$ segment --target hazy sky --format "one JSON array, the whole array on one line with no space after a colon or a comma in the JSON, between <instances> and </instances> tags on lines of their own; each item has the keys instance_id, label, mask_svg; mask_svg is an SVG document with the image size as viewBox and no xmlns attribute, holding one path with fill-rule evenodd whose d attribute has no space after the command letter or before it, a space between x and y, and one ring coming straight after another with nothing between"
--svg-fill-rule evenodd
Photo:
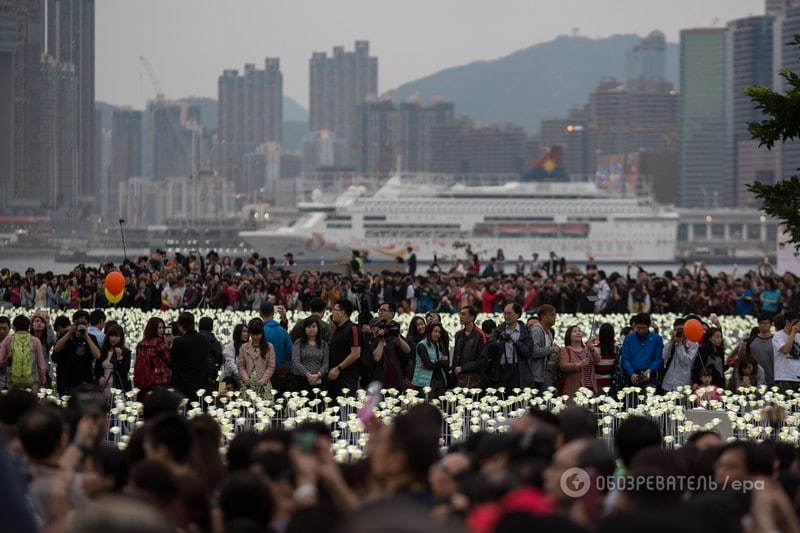
<instances>
[{"instance_id":1,"label":"hazy sky","mask_svg":"<svg viewBox=\"0 0 800 533\"><path fill-rule=\"evenodd\" d=\"M349 50L356 39L369 39L373 54L379 57L379 87L381 92L440 69L482 59L495 58L578 29L580 35L595 37L623 33L645 34L654 29L661 29L670 41L677 41L680 29L711 25L716 18L722 23L735 18L763 12L764 0L400 0L396 1L378 0L97 0L96 5L96 98L114 104L140 106L155 93L139 67L139 55L148 57L168 98L193 95L217 97L217 78L224 68L241 69L246 61L261 65L265 56L280 56L284 80L284 93L307 105L308 60L312 51L329 51L333 46L343 44Z\"/></svg>"}]
</instances>

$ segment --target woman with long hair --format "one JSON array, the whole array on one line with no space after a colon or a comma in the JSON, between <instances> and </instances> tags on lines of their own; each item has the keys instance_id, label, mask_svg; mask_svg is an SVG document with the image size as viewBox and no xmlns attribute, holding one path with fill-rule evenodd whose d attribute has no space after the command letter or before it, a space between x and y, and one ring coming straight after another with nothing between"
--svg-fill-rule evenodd
<instances>
[{"instance_id":1,"label":"woman with long hair","mask_svg":"<svg viewBox=\"0 0 800 533\"><path fill-rule=\"evenodd\" d=\"M567 328L564 339L564 346L561 350L559 357L559 369L565 374L562 394L572 396L583 386L595 392L597 391L597 385L595 373L595 366L600 360L600 353L596 346L597 338L590 339L588 343L584 343L581 328L575 324Z\"/></svg>"},{"instance_id":2,"label":"woman with long hair","mask_svg":"<svg viewBox=\"0 0 800 533\"><path fill-rule=\"evenodd\" d=\"M300 337L292 346L292 371L295 376L301 377L304 382L304 388L321 386L323 376L327 375L329 367L329 346L321 337L322 326L319 317L313 315L308 317L303 321Z\"/></svg>"},{"instance_id":3,"label":"woman with long hair","mask_svg":"<svg viewBox=\"0 0 800 533\"><path fill-rule=\"evenodd\" d=\"M209 414L202 414L192 418L189 422L192 438L192 443L189 461L189 465L192 471L197 475L204 485L206 496L211 497L216 493L225 477L226 469L220 451L222 444L222 434L219 424Z\"/></svg>"},{"instance_id":4,"label":"woman with long hair","mask_svg":"<svg viewBox=\"0 0 800 533\"><path fill-rule=\"evenodd\" d=\"M235 326L233 330L232 339L223 349L224 366L223 367L223 376L237 374L237 364L241 347L249 341L249 331L246 324L240 323Z\"/></svg>"},{"instance_id":5,"label":"woman with long hair","mask_svg":"<svg viewBox=\"0 0 800 533\"><path fill-rule=\"evenodd\" d=\"M610 389L613 384L613 377L614 371L617 366L618 353L618 346L616 342L614 327L609 323L602 323L598 331L598 334L600 359L595 366L596 378L596 383L598 390L602 390L607 387Z\"/></svg>"},{"instance_id":6,"label":"woman with long hair","mask_svg":"<svg viewBox=\"0 0 800 533\"><path fill-rule=\"evenodd\" d=\"M753 356L748 351L740 356L737 361L727 387L736 393L740 387L757 387L766 384L764 369L757 362Z\"/></svg>"},{"instance_id":7,"label":"woman with long hair","mask_svg":"<svg viewBox=\"0 0 800 533\"><path fill-rule=\"evenodd\" d=\"M442 353L449 357L450 343L449 335L446 329L442 326L442 333L439 344ZM441 317L437 312L428 312L425 317L426 325L433 323L437 323L442 324Z\"/></svg>"},{"instance_id":8,"label":"woman with long hair","mask_svg":"<svg viewBox=\"0 0 800 533\"><path fill-rule=\"evenodd\" d=\"M447 355L441 352L440 347L443 330L442 324L436 322L432 322L427 325L425 339L417 344L415 366L412 381L413 385L421 388L430 387L432 396L437 396L447 390L447 383L446 370L449 366L449 360Z\"/></svg>"},{"instance_id":9,"label":"woman with long hair","mask_svg":"<svg viewBox=\"0 0 800 533\"><path fill-rule=\"evenodd\" d=\"M266 340L263 331L263 321L257 318L248 322L249 342L241 346L237 365L239 378L243 388L254 390L261 397L268 397L272 394L270 380L275 371L276 363L276 357L273 345Z\"/></svg>"},{"instance_id":10,"label":"woman with long hair","mask_svg":"<svg viewBox=\"0 0 800 533\"><path fill-rule=\"evenodd\" d=\"M724 388L724 370L725 352L722 331L717 327L709 327L706 331L704 335L693 364L693 376L695 384L700 371L705 368L710 374L712 379L711 383L715 386L720 388Z\"/></svg>"},{"instance_id":11,"label":"woman with long hair","mask_svg":"<svg viewBox=\"0 0 800 533\"><path fill-rule=\"evenodd\" d=\"M406 337L406 341L411 349L411 353L416 354L416 346L425 339L427 327L427 324L424 318L420 316L414 316L410 321ZM411 357L407 366L405 378L410 381L412 380L414 374L414 370L416 366L416 357Z\"/></svg>"},{"instance_id":12,"label":"woman with long hair","mask_svg":"<svg viewBox=\"0 0 800 533\"><path fill-rule=\"evenodd\" d=\"M151 317L146 324L143 334L143 338L136 347L136 358L134 366L134 385L141 391L139 395L140 399L147 392L157 386L164 386L169 384L171 375L170 366L171 358L170 349L171 341L166 338L166 324L161 318Z\"/></svg>"},{"instance_id":13,"label":"woman with long hair","mask_svg":"<svg viewBox=\"0 0 800 533\"><path fill-rule=\"evenodd\" d=\"M95 376L97 383L105 395L109 396L112 388L120 389L127 392L132 389L129 376L131 361L131 350L125 346L124 331L119 324L115 323L107 328L101 351L101 356L95 365Z\"/></svg>"}]
</instances>

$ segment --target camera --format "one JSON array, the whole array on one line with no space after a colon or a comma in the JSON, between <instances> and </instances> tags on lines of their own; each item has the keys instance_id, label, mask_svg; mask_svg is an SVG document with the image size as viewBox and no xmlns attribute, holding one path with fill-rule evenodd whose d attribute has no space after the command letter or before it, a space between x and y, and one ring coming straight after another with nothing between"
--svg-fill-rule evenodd
<instances>
[{"instance_id":1,"label":"camera","mask_svg":"<svg viewBox=\"0 0 800 533\"><path fill-rule=\"evenodd\" d=\"M503 332L499 334L499 339L504 342L509 342L513 340L513 338L511 334L506 331Z\"/></svg>"},{"instance_id":2,"label":"camera","mask_svg":"<svg viewBox=\"0 0 800 533\"><path fill-rule=\"evenodd\" d=\"M678 338L682 338L684 335L684 331L683 326L677 326L675 330L675 337Z\"/></svg>"},{"instance_id":3,"label":"camera","mask_svg":"<svg viewBox=\"0 0 800 533\"><path fill-rule=\"evenodd\" d=\"M401 329L399 325L400 324L392 323L384 329L384 337L388 339L397 338L401 335Z\"/></svg>"}]
</instances>

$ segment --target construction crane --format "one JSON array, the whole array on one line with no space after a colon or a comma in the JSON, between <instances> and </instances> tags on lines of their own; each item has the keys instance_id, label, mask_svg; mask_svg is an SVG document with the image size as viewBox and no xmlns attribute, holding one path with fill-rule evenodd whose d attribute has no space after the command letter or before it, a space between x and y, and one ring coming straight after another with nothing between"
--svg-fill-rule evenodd
<instances>
[{"instance_id":1,"label":"construction crane","mask_svg":"<svg viewBox=\"0 0 800 533\"><path fill-rule=\"evenodd\" d=\"M183 127L168 110L165 114L170 127L178 141L184 155L189 159L190 167L190 178L194 178L198 176L197 157L195 151L197 143L196 136L198 132L193 127L192 132L192 147L187 146L184 136ZM144 56L140 56L139 59L141 68L145 73L156 94L156 101L165 103L166 99L154 70L148 59Z\"/></svg>"}]
</instances>

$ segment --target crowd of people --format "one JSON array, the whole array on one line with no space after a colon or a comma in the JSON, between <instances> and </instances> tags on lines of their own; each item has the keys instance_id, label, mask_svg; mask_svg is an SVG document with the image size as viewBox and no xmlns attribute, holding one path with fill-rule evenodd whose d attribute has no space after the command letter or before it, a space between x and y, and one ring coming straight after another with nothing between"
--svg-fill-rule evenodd
<instances>
[{"instance_id":1,"label":"crowd of people","mask_svg":"<svg viewBox=\"0 0 800 533\"><path fill-rule=\"evenodd\" d=\"M417 272L416 255L410 250L400 272L387 270L370 275L362 253L355 251L345 274L299 269L289 253L281 263L255 254L246 258L221 257L213 251L204 256L194 253L169 257L159 251L118 266L109 263L97 268L79 265L68 274L38 273L30 267L24 274L0 269L0 306L59 309L102 308L111 306L104 295L104 275L118 268L126 279L125 297L117 305L145 310L209 308L258 311L264 301L294 309L308 310L312 298L321 297L329 308L342 297L357 302L363 292L373 312L381 302L391 302L403 313L455 313L466 304L474 305L484 313L501 312L507 303L518 302L527 313L547 303L561 313L591 312L633 314L638 312L751 316L800 310L800 286L794 273L777 275L768 261L747 272L720 272L712 275L704 265L682 262L676 270L655 274L631 262L623 273L603 271L590 257L584 268L571 267L553 254L545 261L536 254L512 263L502 258L502 249L484 265L473 253L468 261L457 260L447 266L434 261L425 272Z\"/></svg>"},{"instance_id":2,"label":"crowd of people","mask_svg":"<svg viewBox=\"0 0 800 533\"><path fill-rule=\"evenodd\" d=\"M237 533L266 532L431 533L435 532L512 533L525 531L606 532L795 533L800 530L800 456L795 445L778 441L724 441L719 433L703 430L689 436L687 444L677 449L666 446L658 423L644 416L629 416L618 426L611 445L598 437L597 415L580 407L569 407L556 414L532 408L513 421L504 433L475 432L465 441L441 448L442 414L430 403L418 403L400 412L389 423L366 418L369 434L365 459L339 465L333 458L331 427L321 422L304 422L293 428L240 431L222 452L220 426L210 415L202 414L188 419L182 414L180 394L157 387L143 397L143 420L124 450L103 442L108 428L108 409L101 395L90 389L78 389L64 407L40 403L32 392L17 388L0 395L0 482L4 488L2 529L19 533L42 531L144 533L191 532Z\"/></svg>"},{"instance_id":3,"label":"crowd of people","mask_svg":"<svg viewBox=\"0 0 800 533\"><path fill-rule=\"evenodd\" d=\"M634 308L629 326L619 331L599 317L596 332L568 323L563 339L553 337L565 301L543 302L544 285L577 283L588 305L600 302L605 274L590 266L584 273L454 276L431 270L424 278L409 274L362 275L357 260L348 276L293 272L256 259L218 262L214 256L163 261L156 256L120 267L132 286L139 282L132 304L155 282L159 297L143 308L181 309L174 324L151 316L139 340L106 315L97 299L110 264L98 270L76 268L75 285L95 283L92 302L77 296L78 309L56 304L53 319L44 308L0 319L0 404L0 482L9 489L3 526L13 531L208 531L221 532L428 531L513 532L526 530L609 531L800 531L800 455L793 445L777 441L724 443L719 433L697 432L682 449L665 449L659 425L647 418L629 417L617 429L612 450L598 436L597 414L573 406L555 415L535 409L510 422L504 433L477 432L442 450L442 413L429 402L411 406L386 423L367 415L363 420L370 433L365 460L337 465L331 451L333 427L320 423L238 433L222 453L222 429L210 415L185 418L185 399L196 399L200 390L247 391L267 399L288 391L322 389L335 398L377 381L387 388L424 390L429 400L454 387L553 387L569 397L581 389L610 393L634 385L658 394L690 386L698 403L720 398L721 390L776 385L785 391L800 388L800 317L793 307L794 277L782 277L778 299L748 287L778 279L762 272L745 276L758 326L736 346L726 346L725 334L715 319L689 313L676 320L670 332L656 331L646 310ZM197 287L216 281L227 287L255 281L266 291L250 318L235 326L231 338L216 338L213 319L183 299ZM402 291L403 280L444 283L461 326L449 332L434 307L412 317L406 330L396 321L397 313L420 309L421 298ZM123 451L107 443L111 390L137 391L143 420ZM670 279L678 285L730 283L703 273L658 277L641 272L611 281L635 289ZM481 283L495 283L514 298L492 300L491 312L501 303L502 321L476 320L487 309ZM688 339L683 327L687 320L701 320L705 332L699 343ZM65 405L41 404L35 393L40 386L54 389ZM286 317L290 308L307 310L310 315L291 325ZM19 277L3 273L3 287L20 287ZM321 289L290 298L297 285Z\"/></svg>"}]
</instances>

